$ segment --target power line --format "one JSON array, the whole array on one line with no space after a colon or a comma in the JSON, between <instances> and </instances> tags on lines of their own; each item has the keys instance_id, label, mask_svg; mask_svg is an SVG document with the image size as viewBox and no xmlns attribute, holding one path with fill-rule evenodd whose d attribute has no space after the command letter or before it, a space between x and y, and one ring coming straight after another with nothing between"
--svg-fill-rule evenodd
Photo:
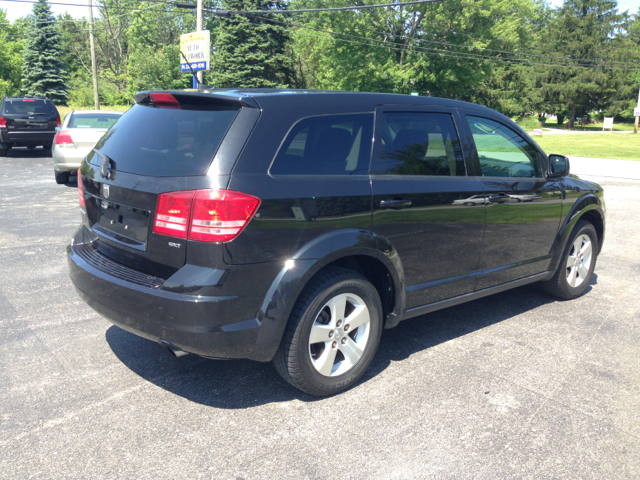
<instances>
[{"instance_id":1,"label":"power line","mask_svg":"<svg viewBox=\"0 0 640 480\"><path fill-rule=\"evenodd\" d=\"M492 49L484 47L478 47L428 39L411 37L405 34L399 34L391 32L378 31L331 21L325 21L314 19L313 21L333 26L333 25L356 29L367 32L376 33L380 35L413 40L417 42L425 42L428 44L434 44L453 47L485 51L489 52L543 59L570 61L585 65L599 65L596 60L576 59L572 59L565 56L543 55L532 54L503 50ZM627 62L619 62L611 60L606 60L603 63L614 65L634 66L640 68L640 64L636 64ZM275 22L279 22L276 20L261 18L264 20L269 20ZM375 41L381 41L374 39L369 39Z\"/></svg>"},{"instance_id":2,"label":"power line","mask_svg":"<svg viewBox=\"0 0 640 480\"><path fill-rule=\"evenodd\" d=\"M156 6L155 5L151 5L144 8L120 8L117 10L130 10L132 11L117 15L108 18L116 18L135 13L139 11L144 11L149 9ZM30 22L35 24L44 23L56 23L78 22L83 19L72 19L62 20L54 18L53 22L45 21L40 21ZM0 0L1 1L15 1L27 3L37 3L36 1L14 0ZM101 10L106 10L113 7L99 7L94 4L92 5ZM13 25L10 23L0 23L0 25ZM87 5L83 5L83 7L87 8Z\"/></svg>"},{"instance_id":3,"label":"power line","mask_svg":"<svg viewBox=\"0 0 640 480\"><path fill-rule=\"evenodd\" d=\"M395 50L407 50L423 52L424 53L429 52L433 54L440 55L447 57L462 58L473 60L486 60L496 62L516 64L523 64L553 66L573 68L589 68L598 67L611 68L610 64L574 65L570 65L550 62L528 61L523 59L507 58L459 52L453 52L416 46L408 47L402 43L394 42L389 42L345 33L335 32L328 30L323 30L292 22L282 22L277 20L253 16L251 17L287 25L288 24L296 28L301 28L311 30L322 33L327 33L333 35L338 35L367 41L370 44L375 44L387 48L392 48ZM623 66L634 66L635 68L629 68L616 67L625 70L636 70L640 65L628 64L623 64ZM450 55L453 53L457 55Z\"/></svg>"},{"instance_id":4,"label":"power line","mask_svg":"<svg viewBox=\"0 0 640 480\"><path fill-rule=\"evenodd\" d=\"M151 20L123 25L118 27L114 27L94 28L93 31L110 30L121 29L128 28L133 26L145 24L154 22L170 20L176 19L180 16L184 15L192 12L176 12L173 16L165 17L161 17ZM86 29L69 30L69 31L49 33L22 34L18 35L8 35L0 36L0 39L5 38L25 37L47 35L51 35L65 33L77 33L89 31L87 27Z\"/></svg>"},{"instance_id":5,"label":"power line","mask_svg":"<svg viewBox=\"0 0 640 480\"><path fill-rule=\"evenodd\" d=\"M351 6L328 8L307 9L297 10L256 10L252 11L236 10L227 10L216 8L209 8L204 10L219 16L242 15L265 14L263 13L278 14L311 13L339 11L371 9L393 7L393 8L411 5L434 3L440 3L447 0L415 0L417 1L371 5Z\"/></svg>"}]
</instances>

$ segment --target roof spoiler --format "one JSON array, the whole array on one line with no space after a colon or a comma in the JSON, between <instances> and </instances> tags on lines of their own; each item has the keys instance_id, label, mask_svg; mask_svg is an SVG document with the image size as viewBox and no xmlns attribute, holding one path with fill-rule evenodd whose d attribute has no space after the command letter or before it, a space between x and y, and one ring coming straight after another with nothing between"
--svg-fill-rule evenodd
<instances>
[{"instance_id":1,"label":"roof spoiler","mask_svg":"<svg viewBox=\"0 0 640 480\"><path fill-rule=\"evenodd\" d=\"M171 94L179 103L181 108L209 106L213 108L234 108L236 109L244 107L253 108L260 108L253 98L245 96L223 92L208 91L204 89L199 91L193 90L177 90L144 91L134 94L134 100L136 104L145 105L153 105L151 98L151 93Z\"/></svg>"}]
</instances>

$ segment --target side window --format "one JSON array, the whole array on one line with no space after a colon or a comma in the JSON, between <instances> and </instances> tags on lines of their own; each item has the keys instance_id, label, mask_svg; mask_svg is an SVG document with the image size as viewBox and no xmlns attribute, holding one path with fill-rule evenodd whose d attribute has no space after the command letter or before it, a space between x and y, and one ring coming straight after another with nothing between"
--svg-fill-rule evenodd
<instances>
[{"instance_id":1,"label":"side window","mask_svg":"<svg viewBox=\"0 0 640 480\"><path fill-rule=\"evenodd\" d=\"M298 122L289 132L270 169L272 175L342 175L367 174L373 134L373 113L308 117Z\"/></svg>"},{"instance_id":2,"label":"side window","mask_svg":"<svg viewBox=\"0 0 640 480\"><path fill-rule=\"evenodd\" d=\"M383 112L382 117L382 127L371 167L371 173L403 175L459 176L464 176L466 173L462 151L451 115L444 113L408 112Z\"/></svg>"},{"instance_id":3,"label":"side window","mask_svg":"<svg viewBox=\"0 0 640 480\"><path fill-rule=\"evenodd\" d=\"M468 115L467 120L478 152L482 175L494 177L541 177L541 170L537 151L525 140L513 130L506 126L490 119Z\"/></svg>"}]
</instances>

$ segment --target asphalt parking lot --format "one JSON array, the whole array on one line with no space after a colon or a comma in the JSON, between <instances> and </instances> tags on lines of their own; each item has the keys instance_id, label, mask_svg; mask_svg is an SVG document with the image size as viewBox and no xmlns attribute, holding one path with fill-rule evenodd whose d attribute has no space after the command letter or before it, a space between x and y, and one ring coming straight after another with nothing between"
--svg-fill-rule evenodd
<instances>
[{"instance_id":1,"label":"asphalt parking lot","mask_svg":"<svg viewBox=\"0 0 640 480\"><path fill-rule=\"evenodd\" d=\"M0 165L0 478L258 479L263 478L434 478L438 479L555 478L610 479L640 477L640 183L606 178L607 238L588 292L576 301L562 302L546 296L535 284L401 323L397 328L385 331L373 366L356 388L333 398L317 399L297 391L280 379L272 365L243 361L214 361L191 356L174 359L163 347L118 329L97 315L78 298L68 278L65 248L79 221L77 188L54 184L52 161L41 151L14 150Z\"/></svg>"}]
</instances>

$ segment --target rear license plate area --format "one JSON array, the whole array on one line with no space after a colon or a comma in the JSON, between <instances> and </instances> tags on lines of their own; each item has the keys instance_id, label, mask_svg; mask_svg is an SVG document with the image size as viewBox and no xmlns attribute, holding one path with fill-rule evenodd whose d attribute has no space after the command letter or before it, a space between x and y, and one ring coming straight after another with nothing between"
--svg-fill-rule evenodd
<instances>
[{"instance_id":1,"label":"rear license plate area","mask_svg":"<svg viewBox=\"0 0 640 480\"><path fill-rule=\"evenodd\" d=\"M96 233L116 242L141 251L146 251L146 245L148 233L150 213L149 211L96 198L94 199L98 204L99 219L92 227Z\"/></svg>"}]
</instances>

